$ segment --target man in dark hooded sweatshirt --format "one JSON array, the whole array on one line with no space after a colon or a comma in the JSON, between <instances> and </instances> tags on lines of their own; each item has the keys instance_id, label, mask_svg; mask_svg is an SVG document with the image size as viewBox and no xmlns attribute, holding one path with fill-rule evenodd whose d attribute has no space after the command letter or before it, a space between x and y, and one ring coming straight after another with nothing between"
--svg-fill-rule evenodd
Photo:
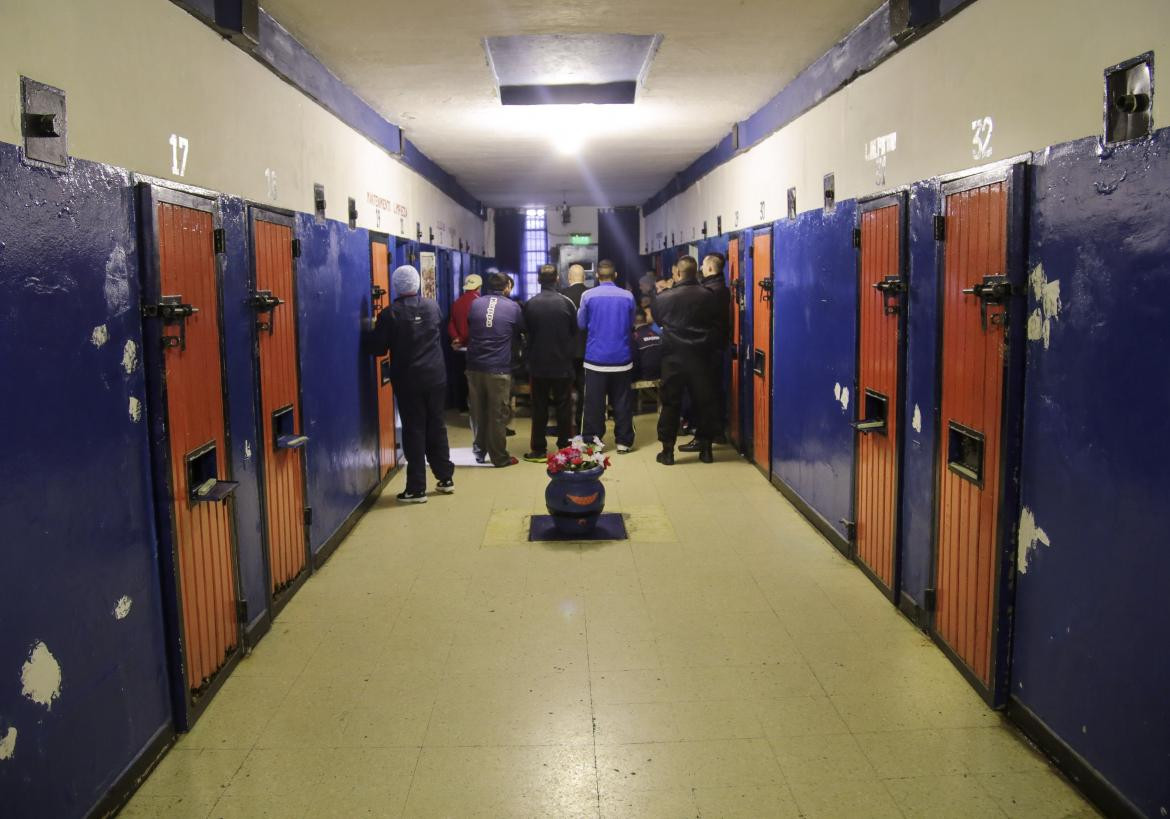
<instances>
[{"instance_id":1,"label":"man in dark hooded sweatshirt","mask_svg":"<svg viewBox=\"0 0 1170 819\"><path fill-rule=\"evenodd\" d=\"M427 461L437 481L436 490L447 495L454 492L454 466L450 459L448 440L443 416L446 393L446 371L442 348L442 319L437 303L419 295L420 277L415 267L404 265L395 270L392 277L393 292L398 294L391 306L379 313L373 332L371 353L378 356L389 353L392 384L402 423L404 455L407 461L406 489L395 497L403 503L424 503L427 499L425 481Z\"/></svg>"}]
</instances>

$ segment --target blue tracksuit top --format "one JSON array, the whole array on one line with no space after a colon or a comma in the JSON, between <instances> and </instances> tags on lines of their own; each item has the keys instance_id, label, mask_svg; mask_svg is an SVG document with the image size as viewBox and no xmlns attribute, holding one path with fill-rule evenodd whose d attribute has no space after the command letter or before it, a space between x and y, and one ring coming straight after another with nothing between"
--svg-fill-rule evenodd
<instances>
[{"instance_id":1,"label":"blue tracksuit top","mask_svg":"<svg viewBox=\"0 0 1170 819\"><path fill-rule=\"evenodd\" d=\"M599 282L597 286L583 293L578 314L578 326L587 332L585 355L585 368L606 371L619 371L629 369L633 364L632 345L633 323L637 305L631 293L618 287L612 282Z\"/></svg>"}]
</instances>

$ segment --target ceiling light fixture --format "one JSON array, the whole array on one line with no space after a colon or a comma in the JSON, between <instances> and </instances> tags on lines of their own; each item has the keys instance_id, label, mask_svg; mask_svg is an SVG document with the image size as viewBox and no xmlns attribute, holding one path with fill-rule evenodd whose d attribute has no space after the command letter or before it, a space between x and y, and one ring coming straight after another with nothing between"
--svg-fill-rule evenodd
<instances>
[{"instance_id":1,"label":"ceiling light fixture","mask_svg":"<svg viewBox=\"0 0 1170 819\"><path fill-rule=\"evenodd\" d=\"M553 144L558 153L567 156L573 156L579 154L583 146L584 142L583 137L578 133L566 131L554 135Z\"/></svg>"}]
</instances>

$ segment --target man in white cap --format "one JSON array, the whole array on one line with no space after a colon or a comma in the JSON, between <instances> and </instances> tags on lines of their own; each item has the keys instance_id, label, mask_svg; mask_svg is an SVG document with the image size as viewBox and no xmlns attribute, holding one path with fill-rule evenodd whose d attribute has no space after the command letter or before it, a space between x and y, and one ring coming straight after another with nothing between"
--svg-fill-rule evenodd
<instances>
[{"instance_id":1,"label":"man in white cap","mask_svg":"<svg viewBox=\"0 0 1170 819\"><path fill-rule=\"evenodd\" d=\"M406 265L397 268L392 275L392 288L396 296L390 308L380 311L374 328L371 353L380 356L389 352L392 383L403 427L403 449L407 464L406 488L396 496L398 501L406 503L426 503L426 465L428 461L437 481L436 490L447 495L454 492L454 466L450 459L448 439L443 417L446 394L446 371L441 343L441 315L436 301L419 296L420 276L414 267Z\"/></svg>"},{"instance_id":2,"label":"man in white cap","mask_svg":"<svg viewBox=\"0 0 1170 819\"><path fill-rule=\"evenodd\" d=\"M452 304L447 330L454 353L453 359L454 369L453 376L456 405L461 413L469 410L467 384L465 376L466 366L466 351L469 338L468 313L472 301L479 297L482 284L481 276L473 273L467 276L463 283L461 296Z\"/></svg>"}]
</instances>

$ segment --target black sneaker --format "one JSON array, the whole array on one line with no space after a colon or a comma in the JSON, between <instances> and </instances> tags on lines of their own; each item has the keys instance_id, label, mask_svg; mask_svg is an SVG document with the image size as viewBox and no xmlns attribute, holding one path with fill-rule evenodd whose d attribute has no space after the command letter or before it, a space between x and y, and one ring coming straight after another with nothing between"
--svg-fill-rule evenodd
<instances>
[{"instance_id":1,"label":"black sneaker","mask_svg":"<svg viewBox=\"0 0 1170 819\"><path fill-rule=\"evenodd\" d=\"M416 493L404 491L396 495L396 499L402 503L423 503L427 502L427 497L425 491Z\"/></svg>"},{"instance_id":2,"label":"black sneaker","mask_svg":"<svg viewBox=\"0 0 1170 819\"><path fill-rule=\"evenodd\" d=\"M535 451L526 453L523 457L525 461L536 463L546 463L548 456L546 452L536 452Z\"/></svg>"},{"instance_id":3,"label":"black sneaker","mask_svg":"<svg viewBox=\"0 0 1170 819\"><path fill-rule=\"evenodd\" d=\"M656 461L663 465L669 466L674 465L675 461L673 449L665 449L656 455Z\"/></svg>"},{"instance_id":4,"label":"black sneaker","mask_svg":"<svg viewBox=\"0 0 1170 819\"><path fill-rule=\"evenodd\" d=\"M700 451L700 441L696 438L679 446L678 451L690 453Z\"/></svg>"},{"instance_id":5,"label":"black sneaker","mask_svg":"<svg viewBox=\"0 0 1170 819\"><path fill-rule=\"evenodd\" d=\"M455 490L453 479L439 480L436 485L436 491L443 494L453 494Z\"/></svg>"},{"instance_id":6,"label":"black sneaker","mask_svg":"<svg viewBox=\"0 0 1170 819\"><path fill-rule=\"evenodd\" d=\"M516 435L517 434L515 430L510 428L506 428L506 437L512 437Z\"/></svg>"}]
</instances>

